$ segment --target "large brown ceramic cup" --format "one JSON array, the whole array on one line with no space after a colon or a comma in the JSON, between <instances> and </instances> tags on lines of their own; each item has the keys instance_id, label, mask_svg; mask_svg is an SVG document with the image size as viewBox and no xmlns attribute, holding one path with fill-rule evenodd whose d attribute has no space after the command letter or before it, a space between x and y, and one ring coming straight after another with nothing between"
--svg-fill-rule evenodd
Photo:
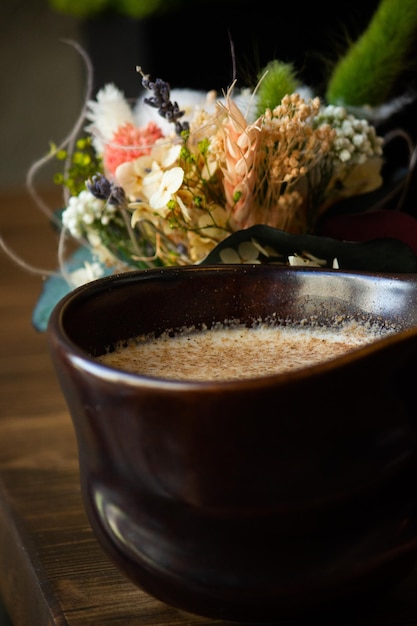
<instances>
[{"instance_id":1,"label":"large brown ceramic cup","mask_svg":"<svg viewBox=\"0 0 417 626\"><path fill-rule=\"evenodd\" d=\"M236 266L169 268L135 272L101 279L73 291L56 306L48 327L49 348L77 434L82 495L92 528L105 551L125 575L145 591L168 604L200 615L237 621L277 621L309 614L374 593L406 575L417 560L417 471L415 377L417 354L417 275L370 275L329 270L240 265ZM273 315L295 321L312 318L326 325L338 315L396 325L396 333L333 360L291 373L231 382L169 382L121 372L98 363L93 359L116 341L138 334L235 318L246 323Z\"/></svg>"}]
</instances>

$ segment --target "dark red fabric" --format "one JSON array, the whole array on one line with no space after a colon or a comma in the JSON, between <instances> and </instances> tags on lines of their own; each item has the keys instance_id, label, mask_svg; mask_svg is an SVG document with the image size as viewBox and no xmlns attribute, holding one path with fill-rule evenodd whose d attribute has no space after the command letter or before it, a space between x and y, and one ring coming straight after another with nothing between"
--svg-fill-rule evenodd
<instances>
[{"instance_id":1,"label":"dark red fabric","mask_svg":"<svg viewBox=\"0 0 417 626\"><path fill-rule=\"evenodd\" d=\"M340 240L354 242L366 241L381 238L393 238L401 240L409 246L417 256L417 219L409 214L399 211L382 209L380 210L358 214L339 215L326 218L321 224L316 234Z\"/></svg>"}]
</instances>

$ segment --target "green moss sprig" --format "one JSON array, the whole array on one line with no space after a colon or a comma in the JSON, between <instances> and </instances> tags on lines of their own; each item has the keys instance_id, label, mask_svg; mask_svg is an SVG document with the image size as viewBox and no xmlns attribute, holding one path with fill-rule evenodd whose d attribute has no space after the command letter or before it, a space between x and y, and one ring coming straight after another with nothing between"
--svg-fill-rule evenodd
<instances>
[{"instance_id":1,"label":"green moss sprig","mask_svg":"<svg viewBox=\"0 0 417 626\"><path fill-rule=\"evenodd\" d=\"M285 63L278 60L273 60L264 68L258 78L260 82L258 87L257 94L258 97L257 106L258 115L261 115L267 108L272 109L280 104L282 99L285 95L295 92L300 85L300 83L293 65L289 63Z\"/></svg>"},{"instance_id":2,"label":"green moss sprig","mask_svg":"<svg viewBox=\"0 0 417 626\"><path fill-rule=\"evenodd\" d=\"M86 181L91 178L96 174L103 171L102 161L97 155L93 147L92 138L88 136L77 140L75 148L71 155L69 165L63 171L57 172L54 176L54 183L67 188L72 196L77 195L84 189ZM61 162L65 162L69 157L68 151L64 149L58 150L52 144L51 149L52 154L55 154L56 159Z\"/></svg>"}]
</instances>

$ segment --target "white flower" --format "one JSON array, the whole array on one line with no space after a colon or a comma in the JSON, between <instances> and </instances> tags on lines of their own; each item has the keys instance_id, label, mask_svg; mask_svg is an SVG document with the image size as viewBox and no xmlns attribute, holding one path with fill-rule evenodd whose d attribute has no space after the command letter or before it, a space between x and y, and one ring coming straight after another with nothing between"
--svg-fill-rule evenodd
<instances>
[{"instance_id":1,"label":"white flower","mask_svg":"<svg viewBox=\"0 0 417 626\"><path fill-rule=\"evenodd\" d=\"M173 166L177 161L180 155L182 144L170 141L162 140L153 146L151 153L140 157L132 161L126 162L118 166L115 172L115 179L118 185L122 186L132 202L149 198L160 189L160 187L163 171Z\"/></svg>"},{"instance_id":2,"label":"white flower","mask_svg":"<svg viewBox=\"0 0 417 626\"><path fill-rule=\"evenodd\" d=\"M311 254L307 252L302 255L295 254L288 257L288 261L290 266L313 267L322 267L326 265L326 260L320 259ZM339 269L338 259L334 258L332 262L332 269Z\"/></svg>"},{"instance_id":3,"label":"white flower","mask_svg":"<svg viewBox=\"0 0 417 626\"><path fill-rule=\"evenodd\" d=\"M333 143L332 148L335 156L341 163L362 164L368 159L376 156L381 157L382 153L383 138L377 135L374 127L369 124L367 120L357 118L341 106L329 105L321 108L319 115L315 119L315 126L329 123L336 132L336 137Z\"/></svg>"},{"instance_id":4,"label":"white flower","mask_svg":"<svg viewBox=\"0 0 417 626\"><path fill-rule=\"evenodd\" d=\"M219 255L222 262L228 264L259 264L262 262L258 259L261 250L254 241L245 241L240 243L237 250L230 248L225 248L221 250Z\"/></svg>"},{"instance_id":5,"label":"white flower","mask_svg":"<svg viewBox=\"0 0 417 626\"><path fill-rule=\"evenodd\" d=\"M309 253L305 253L301 255L296 254L288 256L289 265L292 266L320 267L325 265L327 261L320 259Z\"/></svg>"},{"instance_id":6,"label":"white flower","mask_svg":"<svg viewBox=\"0 0 417 626\"><path fill-rule=\"evenodd\" d=\"M163 171L159 164L153 160L150 171L144 176L142 183L142 190L143 194L148 201L152 195L156 193L160 189L163 173Z\"/></svg>"},{"instance_id":7,"label":"white flower","mask_svg":"<svg viewBox=\"0 0 417 626\"><path fill-rule=\"evenodd\" d=\"M82 190L78 196L72 196L69 200L68 205L62 214L62 220L63 226L69 230L70 234L77 238L83 237L87 229L98 219L103 225L107 225L114 216L116 210L115 206L95 197L89 190Z\"/></svg>"},{"instance_id":8,"label":"white flower","mask_svg":"<svg viewBox=\"0 0 417 626\"><path fill-rule=\"evenodd\" d=\"M115 173L115 179L118 185L123 188L127 196L134 200L141 196L143 179L148 175L152 167L152 157L149 155L144 155L132 161L126 161L117 167Z\"/></svg>"},{"instance_id":9,"label":"white flower","mask_svg":"<svg viewBox=\"0 0 417 626\"><path fill-rule=\"evenodd\" d=\"M122 92L113 84L108 84L97 93L96 100L90 100L87 104L87 109L86 118L91 121L90 125L86 126L85 130L91 133L94 148L98 154L102 154L106 142L110 141L115 132L122 126L127 123L134 123L134 116L130 106Z\"/></svg>"},{"instance_id":10,"label":"white flower","mask_svg":"<svg viewBox=\"0 0 417 626\"><path fill-rule=\"evenodd\" d=\"M215 106L216 94L213 90L208 92L189 89L172 89L170 92L170 100L179 104L181 111L184 111L184 115L180 120L190 122L197 112L203 109L209 112L214 112ZM158 114L158 110L144 103L143 97L138 100L134 109L135 123L139 126L145 125L150 121L156 122L160 127L165 135L172 133L174 127L172 123L165 120Z\"/></svg>"},{"instance_id":11,"label":"white flower","mask_svg":"<svg viewBox=\"0 0 417 626\"><path fill-rule=\"evenodd\" d=\"M152 209L162 212L164 216L169 212L167 205L175 193L181 187L184 177L184 170L180 167L175 167L165 171L162 175L159 186L156 192L151 195L149 202ZM168 209L165 211L161 210Z\"/></svg>"},{"instance_id":12,"label":"white flower","mask_svg":"<svg viewBox=\"0 0 417 626\"><path fill-rule=\"evenodd\" d=\"M381 174L381 160L378 156L364 160L364 163L356 163L345 172L342 180L344 187L344 191L346 196L358 195L372 191L378 188L382 185L383 181Z\"/></svg>"},{"instance_id":13,"label":"white flower","mask_svg":"<svg viewBox=\"0 0 417 626\"><path fill-rule=\"evenodd\" d=\"M182 143L173 143L170 141L167 142L165 138L164 140L157 141L151 152L151 158L159 163L164 170L172 166L178 159L180 155L182 147Z\"/></svg>"},{"instance_id":14,"label":"white flower","mask_svg":"<svg viewBox=\"0 0 417 626\"><path fill-rule=\"evenodd\" d=\"M72 287L77 287L99 278L104 275L104 268L100 263L96 262L91 263L89 262L85 262L83 267L82 267L69 273L69 279Z\"/></svg>"}]
</instances>

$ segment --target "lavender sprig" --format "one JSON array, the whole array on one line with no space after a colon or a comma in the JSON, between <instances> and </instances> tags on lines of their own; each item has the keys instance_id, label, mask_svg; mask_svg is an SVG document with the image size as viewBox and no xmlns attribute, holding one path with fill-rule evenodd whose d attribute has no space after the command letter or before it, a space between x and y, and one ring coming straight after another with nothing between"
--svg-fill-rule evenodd
<instances>
[{"instance_id":1,"label":"lavender sprig","mask_svg":"<svg viewBox=\"0 0 417 626\"><path fill-rule=\"evenodd\" d=\"M115 185L111 182L102 174L97 174L92 177L92 179L87 181L86 185L88 190L97 198L104 200L111 204L118 206L124 206L126 202L126 196L123 188Z\"/></svg>"},{"instance_id":2,"label":"lavender sprig","mask_svg":"<svg viewBox=\"0 0 417 626\"><path fill-rule=\"evenodd\" d=\"M150 106L158 109L159 115L171 123L174 123L176 132L179 136L183 132L189 130L189 124L187 121L181 122L179 121L185 112L180 109L177 102L172 102L170 98L170 84L159 78L154 81L151 80L150 75L145 75L140 67L137 67L137 71L142 75L142 86L146 89L153 92L153 96L148 98L144 98L144 102Z\"/></svg>"}]
</instances>

